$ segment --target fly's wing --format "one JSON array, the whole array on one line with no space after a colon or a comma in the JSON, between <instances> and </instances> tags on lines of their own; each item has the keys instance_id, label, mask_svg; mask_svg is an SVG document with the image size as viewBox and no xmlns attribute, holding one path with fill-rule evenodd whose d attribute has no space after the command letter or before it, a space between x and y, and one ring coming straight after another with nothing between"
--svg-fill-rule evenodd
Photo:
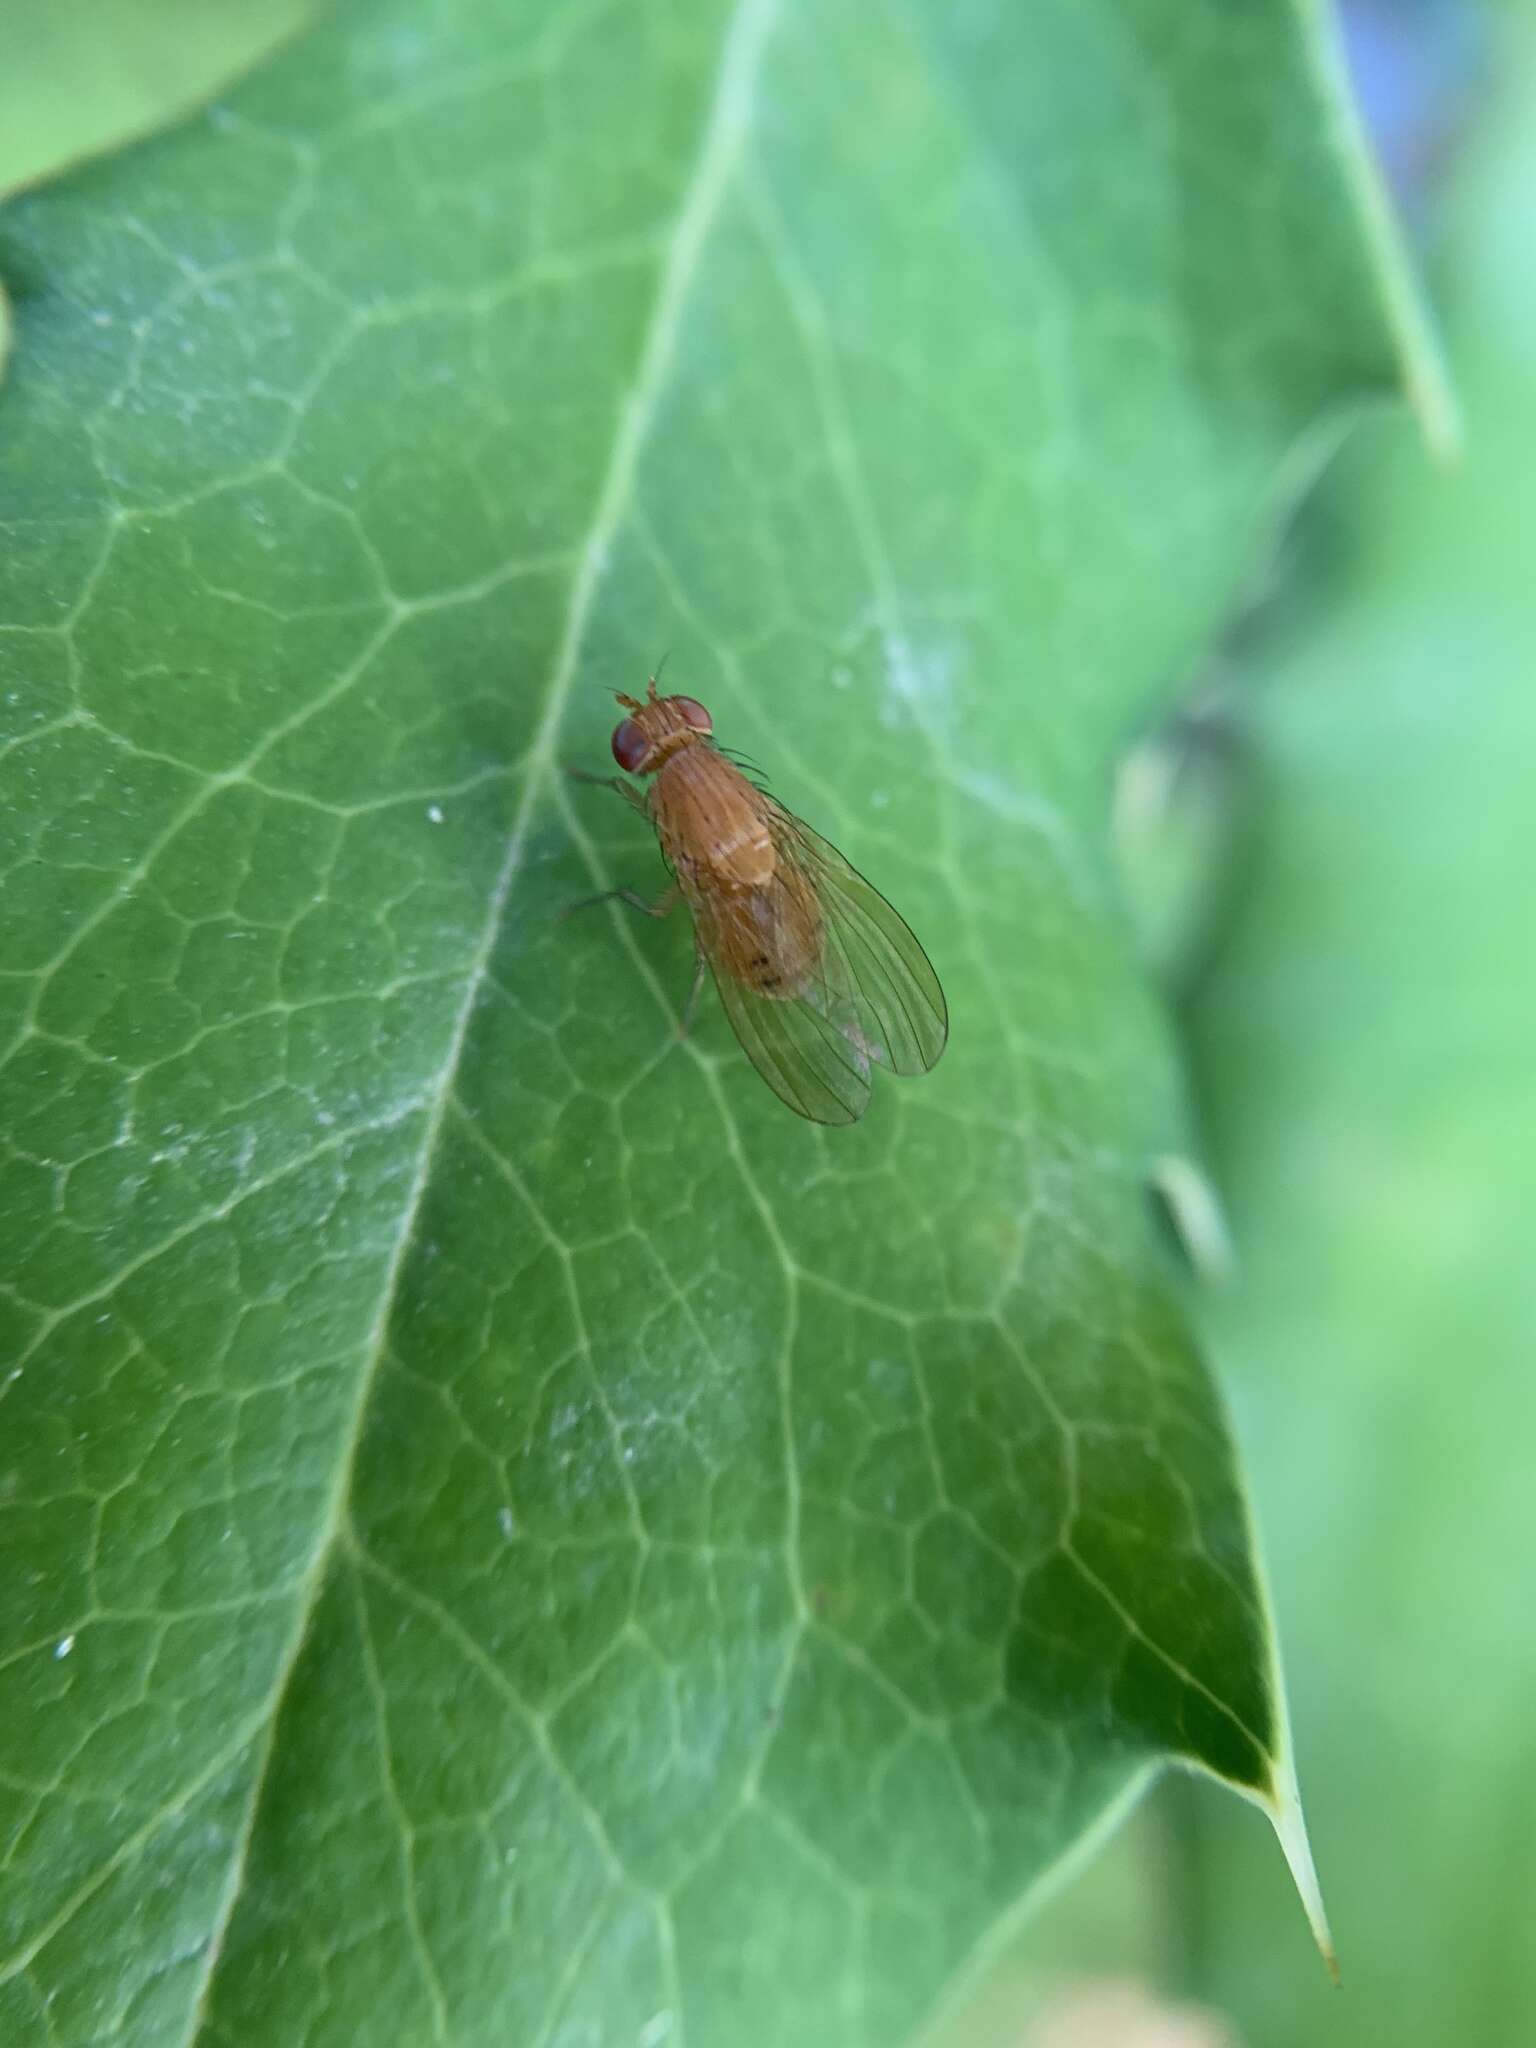
<instances>
[{"instance_id":1,"label":"fly's wing","mask_svg":"<svg viewBox=\"0 0 1536 2048\"><path fill-rule=\"evenodd\" d=\"M681 866L677 871L727 1016L748 1057L778 1097L799 1114L822 1124L849 1124L863 1114L869 1100L871 1061L907 1076L928 1071L947 1042L947 1012L940 984L917 939L895 910L830 844L768 798L776 858L774 878L762 889L736 892L702 891ZM788 964L805 958L807 898L816 906L817 947L793 992L765 993L747 984L739 967L767 958Z\"/></svg>"},{"instance_id":2,"label":"fly's wing","mask_svg":"<svg viewBox=\"0 0 1536 2048\"><path fill-rule=\"evenodd\" d=\"M796 862L814 888L826 928L818 973L798 1007L810 1007L831 1021L865 1056L904 1076L930 1071L946 1046L948 1028L947 1007L938 979L919 941L888 901L829 843L776 803L772 828L779 862Z\"/></svg>"},{"instance_id":3,"label":"fly's wing","mask_svg":"<svg viewBox=\"0 0 1536 2048\"><path fill-rule=\"evenodd\" d=\"M842 1029L826 1005L806 998L765 997L744 984L731 969L730 961L750 958L765 947L776 958L781 948L774 931L782 920L787 933L800 929L786 884L780 879L761 889L730 896L707 895L693 888L678 874L693 914L696 934L730 1024L752 1064L782 1102L809 1121L829 1125L851 1124L862 1115L870 1097L870 1056L857 1035Z\"/></svg>"}]
</instances>

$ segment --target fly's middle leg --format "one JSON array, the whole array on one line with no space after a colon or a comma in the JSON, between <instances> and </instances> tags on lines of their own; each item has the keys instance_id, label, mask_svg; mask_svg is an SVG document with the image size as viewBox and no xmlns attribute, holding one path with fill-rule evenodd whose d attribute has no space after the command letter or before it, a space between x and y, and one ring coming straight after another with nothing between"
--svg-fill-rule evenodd
<instances>
[{"instance_id":1,"label":"fly's middle leg","mask_svg":"<svg viewBox=\"0 0 1536 2048\"><path fill-rule=\"evenodd\" d=\"M615 901L622 902L643 914L656 919L665 918L675 908L682 892L674 884L653 902L648 902L634 890L626 888L608 890L580 899L569 905L560 913L562 921L583 909Z\"/></svg>"}]
</instances>

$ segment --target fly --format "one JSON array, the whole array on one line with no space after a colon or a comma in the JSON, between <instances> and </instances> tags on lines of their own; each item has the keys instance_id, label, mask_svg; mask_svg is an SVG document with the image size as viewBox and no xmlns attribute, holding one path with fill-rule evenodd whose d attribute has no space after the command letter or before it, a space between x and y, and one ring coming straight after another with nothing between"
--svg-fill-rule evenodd
<instances>
[{"instance_id":1,"label":"fly","mask_svg":"<svg viewBox=\"0 0 1536 2048\"><path fill-rule=\"evenodd\" d=\"M606 779L653 826L674 884L653 904L628 889L609 891L588 901L621 900L651 916L667 916L681 900L692 914L697 966L682 1024L685 1031L707 968L737 1038L764 1081L790 1109L816 1123L835 1125L854 1123L868 1106L874 1064L906 1076L930 1071L945 1047L949 1020L942 989L922 947L896 910L828 843L758 786L714 744L711 713L691 696L658 696L654 676L645 701L615 693L626 714L611 736L617 766L649 785Z\"/></svg>"}]
</instances>

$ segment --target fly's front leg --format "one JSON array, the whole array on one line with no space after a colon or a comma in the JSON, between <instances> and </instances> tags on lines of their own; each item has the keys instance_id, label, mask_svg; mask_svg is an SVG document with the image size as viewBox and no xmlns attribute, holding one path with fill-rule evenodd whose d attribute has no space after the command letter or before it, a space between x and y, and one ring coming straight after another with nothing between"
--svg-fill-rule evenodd
<instances>
[{"instance_id":1,"label":"fly's front leg","mask_svg":"<svg viewBox=\"0 0 1536 2048\"><path fill-rule=\"evenodd\" d=\"M611 777L594 774L573 766L567 766L564 771L569 779L582 783L611 789L620 796L633 808L649 819L649 813L645 792L617 776Z\"/></svg>"}]
</instances>

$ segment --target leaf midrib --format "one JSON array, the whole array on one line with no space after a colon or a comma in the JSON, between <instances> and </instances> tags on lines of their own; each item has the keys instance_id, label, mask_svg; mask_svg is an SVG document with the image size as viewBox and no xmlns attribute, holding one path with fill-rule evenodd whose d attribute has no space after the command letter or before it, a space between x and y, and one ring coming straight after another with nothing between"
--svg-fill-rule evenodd
<instances>
[{"instance_id":1,"label":"leaf midrib","mask_svg":"<svg viewBox=\"0 0 1536 2048\"><path fill-rule=\"evenodd\" d=\"M296 1594L294 1625L258 1723L265 1733L247 1797L246 1814L208 1941L205 1965L183 2039L188 2048L200 2037L220 1953L241 1890L282 1709L337 1542L345 1529L353 1472L397 1299L478 1000L517 875L538 800L556 760L555 745L615 532L630 502L639 459L671 364L692 280L748 128L762 52L777 13L779 0L739 0L725 28L697 149L661 260L657 289L628 390L620 410L611 453L573 579L561 643L527 761L524 787L441 1065L423 1100L427 1113L416 1165L382 1283L379 1310L363 1346L356 1393L337 1456L336 1473L310 1561Z\"/></svg>"}]
</instances>

